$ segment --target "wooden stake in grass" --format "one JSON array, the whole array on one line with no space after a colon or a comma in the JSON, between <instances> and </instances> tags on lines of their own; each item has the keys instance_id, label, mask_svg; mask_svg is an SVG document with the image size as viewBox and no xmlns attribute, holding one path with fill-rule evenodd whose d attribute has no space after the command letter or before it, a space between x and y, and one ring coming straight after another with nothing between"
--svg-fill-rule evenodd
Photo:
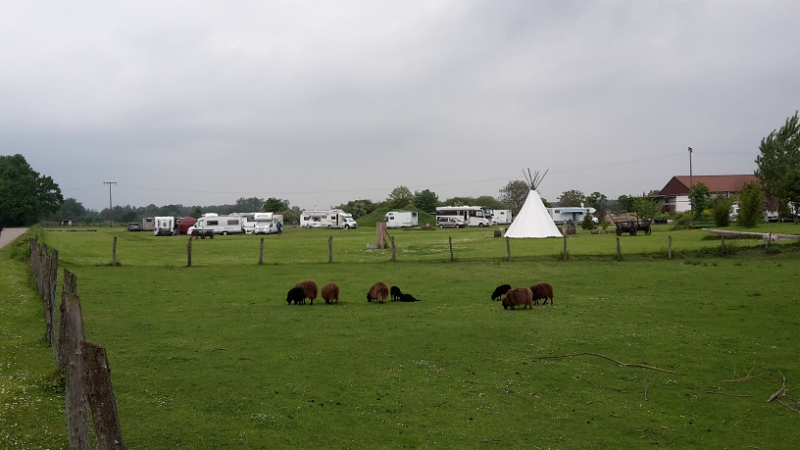
<instances>
[{"instance_id":1,"label":"wooden stake in grass","mask_svg":"<svg viewBox=\"0 0 800 450\"><path fill-rule=\"evenodd\" d=\"M620 242L620 238L618 235L616 238L616 244L617 258L618 260L622 259L621 246Z\"/></svg>"},{"instance_id":2,"label":"wooden stake in grass","mask_svg":"<svg viewBox=\"0 0 800 450\"><path fill-rule=\"evenodd\" d=\"M113 239L112 254L112 266L116 266L116 260L117 238L116 235Z\"/></svg>"},{"instance_id":3,"label":"wooden stake in grass","mask_svg":"<svg viewBox=\"0 0 800 450\"><path fill-rule=\"evenodd\" d=\"M563 247L563 260L566 261L567 261L568 257L567 248L567 236L565 233L563 237L564 238Z\"/></svg>"},{"instance_id":4,"label":"wooden stake in grass","mask_svg":"<svg viewBox=\"0 0 800 450\"><path fill-rule=\"evenodd\" d=\"M672 235L668 236L668 259L672 259Z\"/></svg>"},{"instance_id":5,"label":"wooden stake in grass","mask_svg":"<svg viewBox=\"0 0 800 450\"><path fill-rule=\"evenodd\" d=\"M328 248L329 256L328 263L332 263L333 259L332 242L333 238L331 235L328 239Z\"/></svg>"},{"instance_id":6,"label":"wooden stake in grass","mask_svg":"<svg viewBox=\"0 0 800 450\"><path fill-rule=\"evenodd\" d=\"M190 235L188 240L187 249L187 267L191 267L192 265L192 244L193 236Z\"/></svg>"},{"instance_id":7,"label":"wooden stake in grass","mask_svg":"<svg viewBox=\"0 0 800 450\"><path fill-rule=\"evenodd\" d=\"M101 450L122 450L126 449L121 437L121 429L116 406L115 398L110 379L110 370L105 348L97 344L83 340L80 346L83 363L83 376L86 387L86 397L91 409L94 426Z\"/></svg>"},{"instance_id":8,"label":"wooden stake in grass","mask_svg":"<svg viewBox=\"0 0 800 450\"><path fill-rule=\"evenodd\" d=\"M454 260L453 248L452 243L452 237L448 237L449 243L450 259L452 263Z\"/></svg>"},{"instance_id":9,"label":"wooden stake in grass","mask_svg":"<svg viewBox=\"0 0 800 450\"><path fill-rule=\"evenodd\" d=\"M390 237L391 245L391 258L392 262L395 262L396 260L396 249L395 245L394 236L392 236Z\"/></svg>"},{"instance_id":10,"label":"wooden stake in grass","mask_svg":"<svg viewBox=\"0 0 800 450\"><path fill-rule=\"evenodd\" d=\"M260 246L259 261L258 265L263 265L263 261L264 243L264 238L262 237L260 241Z\"/></svg>"},{"instance_id":11,"label":"wooden stake in grass","mask_svg":"<svg viewBox=\"0 0 800 450\"><path fill-rule=\"evenodd\" d=\"M512 261L512 258L510 246L510 242L508 237L506 237L507 256L508 263Z\"/></svg>"}]
</instances>

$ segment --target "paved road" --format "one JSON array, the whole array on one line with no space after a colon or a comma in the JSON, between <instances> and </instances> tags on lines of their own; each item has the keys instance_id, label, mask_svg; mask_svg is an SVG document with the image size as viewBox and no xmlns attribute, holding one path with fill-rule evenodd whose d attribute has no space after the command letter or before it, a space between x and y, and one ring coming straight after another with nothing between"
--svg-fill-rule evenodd
<instances>
[{"instance_id":1,"label":"paved road","mask_svg":"<svg viewBox=\"0 0 800 450\"><path fill-rule=\"evenodd\" d=\"M4 228L0 236L0 248L3 248L7 244L26 232L28 228Z\"/></svg>"}]
</instances>

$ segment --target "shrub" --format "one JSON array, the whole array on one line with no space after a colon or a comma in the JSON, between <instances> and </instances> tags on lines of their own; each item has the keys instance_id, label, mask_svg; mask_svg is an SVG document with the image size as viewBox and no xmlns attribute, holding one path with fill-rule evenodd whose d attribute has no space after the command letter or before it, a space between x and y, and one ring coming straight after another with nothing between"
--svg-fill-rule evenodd
<instances>
[{"instance_id":1,"label":"shrub","mask_svg":"<svg viewBox=\"0 0 800 450\"><path fill-rule=\"evenodd\" d=\"M729 225L730 217L730 208L734 200L727 198L721 198L717 200L712 209L714 221L716 226L721 227L725 227Z\"/></svg>"},{"instance_id":2,"label":"shrub","mask_svg":"<svg viewBox=\"0 0 800 450\"><path fill-rule=\"evenodd\" d=\"M581 224L581 228L585 230L593 230L595 229L595 225L590 214L586 214Z\"/></svg>"},{"instance_id":3,"label":"shrub","mask_svg":"<svg viewBox=\"0 0 800 450\"><path fill-rule=\"evenodd\" d=\"M675 216L671 230L684 230L690 228L692 224L692 215L688 212L683 212L685 213L680 213Z\"/></svg>"},{"instance_id":4,"label":"shrub","mask_svg":"<svg viewBox=\"0 0 800 450\"><path fill-rule=\"evenodd\" d=\"M748 228L753 228L763 217L763 211L764 207L763 200L763 192L760 185L756 182L744 183L740 196L740 206L738 218L738 222L742 225Z\"/></svg>"}]
</instances>

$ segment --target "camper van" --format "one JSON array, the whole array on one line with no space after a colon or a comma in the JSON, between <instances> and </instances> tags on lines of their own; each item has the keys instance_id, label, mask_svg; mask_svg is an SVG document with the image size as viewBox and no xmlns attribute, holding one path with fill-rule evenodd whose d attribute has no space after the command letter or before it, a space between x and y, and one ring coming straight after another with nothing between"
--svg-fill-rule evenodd
<instances>
[{"instance_id":1,"label":"camper van","mask_svg":"<svg viewBox=\"0 0 800 450\"><path fill-rule=\"evenodd\" d=\"M283 215L273 213L256 213L252 220L253 229L252 234L271 234L279 232L278 227L279 222L283 227Z\"/></svg>"},{"instance_id":2,"label":"camper van","mask_svg":"<svg viewBox=\"0 0 800 450\"><path fill-rule=\"evenodd\" d=\"M390 211L386 213L384 220L387 228L406 228L417 227L419 224L417 211Z\"/></svg>"},{"instance_id":3,"label":"camper van","mask_svg":"<svg viewBox=\"0 0 800 450\"><path fill-rule=\"evenodd\" d=\"M586 214L594 214L596 210L590 207L559 207L557 208L547 208L548 213L552 218L554 223L558 225L564 224L570 221L574 224L578 224L582 223Z\"/></svg>"},{"instance_id":4,"label":"camper van","mask_svg":"<svg viewBox=\"0 0 800 450\"><path fill-rule=\"evenodd\" d=\"M357 228L358 224L352 217L351 213L347 213L342 210L335 209L326 211L303 211L301 215L301 228L337 228L352 229Z\"/></svg>"},{"instance_id":5,"label":"camper van","mask_svg":"<svg viewBox=\"0 0 800 450\"><path fill-rule=\"evenodd\" d=\"M448 217L452 216L456 217L460 217L467 226L487 227L492 225L492 212L491 208L478 206L447 206L443 207L437 207L436 210L437 224L441 217Z\"/></svg>"},{"instance_id":6,"label":"camper van","mask_svg":"<svg viewBox=\"0 0 800 450\"><path fill-rule=\"evenodd\" d=\"M188 234L192 234L193 230L212 230L215 235L219 234L224 235L242 233L244 232L242 225L242 218L237 216L222 216L212 213L207 213L201 218L188 230Z\"/></svg>"},{"instance_id":7,"label":"camper van","mask_svg":"<svg viewBox=\"0 0 800 450\"><path fill-rule=\"evenodd\" d=\"M175 226L175 218L170 216L163 217L155 217L152 219L153 225L152 229L155 236L171 236L175 234L176 227Z\"/></svg>"},{"instance_id":8,"label":"camper van","mask_svg":"<svg viewBox=\"0 0 800 450\"><path fill-rule=\"evenodd\" d=\"M493 224L498 225L512 224L512 210L495 210L493 217Z\"/></svg>"}]
</instances>

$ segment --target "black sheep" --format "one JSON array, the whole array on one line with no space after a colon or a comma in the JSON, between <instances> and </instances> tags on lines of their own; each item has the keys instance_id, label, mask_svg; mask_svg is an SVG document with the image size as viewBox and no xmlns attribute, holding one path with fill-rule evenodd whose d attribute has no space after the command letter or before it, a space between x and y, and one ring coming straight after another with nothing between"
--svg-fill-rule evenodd
<instances>
[{"instance_id":1,"label":"black sheep","mask_svg":"<svg viewBox=\"0 0 800 450\"><path fill-rule=\"evenodd\" d=\"M393 302L399 300L403 294L400 289L396 286L392 286L390 289L390 293Z\"/></svg>"},{"instance_id":2,"label":"black sheep","mask_svg":"<svg viewBox=\"0 0 800 450\"><path fill-rule=\"evenodd\" d=\"M402 294L400 297L400 301L403 302L409 302L422 301L418 299L417 299L410 294Z\"/></svg>"},{"instance_id":3,"label":"black sheep","mask_svg":"<svg viewBox=\"0 0 800 450\"><path fill-rule=\"evenodd\" d=\"M497 300L501 300L501 297L506 294L510 289L511 291L511 286L507 284L503 284L505 285L498 286L494 291L491 298L493 302L494 301Z\"/></svg>"},{"instance_id":4,"label":"black sheep","mask_svg":"<svg viewBox=\"0 0 800 450\"><path fill-rule=\"evenodd\" d=\"M305 293L303 289L299 287L294 287L288 291L286 300L288 304L292 304L293 301L296 304L305 304Z\"/></svg>"}]
</instances>

